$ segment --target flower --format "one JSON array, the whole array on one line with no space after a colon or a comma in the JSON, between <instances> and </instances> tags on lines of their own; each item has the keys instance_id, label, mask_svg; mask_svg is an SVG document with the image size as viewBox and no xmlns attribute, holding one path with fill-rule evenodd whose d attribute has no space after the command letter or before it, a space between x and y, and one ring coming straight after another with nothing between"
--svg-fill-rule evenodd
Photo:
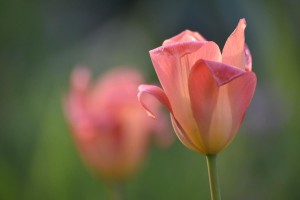
<instances>
[{"instance_id":1,"label":"flower","mask_svg":"<svg viewBox=\"0 0 300 200\"><path fill-rule=\"evenodd\" d=\"M238 131L254 93L256 85L256 75L252 71L252 60L250 52L245 42L244 31L246 27L246 23L245 19L241 19L236 28L227 40L223 49L222 54L217 44L212 41L208 41L198 33L187 30L174 37L164 41L162 46L150 51L150 55L156 72L163 89L153 85L140 85L138 96L140 101L150 116L155 117L154 112L150 110L148 104L143 100L145 94L152 95L158 99L170 112L173 127L178 137L185 146L197 152L205 154L216 154L226 147L233 139Z\"/></svg>"},{"instance_id":2,"label":"flower","mask_svg":"<svg viewBox=\"0 0 300 200\"><path fill-rule=\"evenodd\" d=\"M65 113L73 134L74 139L81 156L88 166L98 175L110 181L119 181L125 179L137 170L146 153L150 139L150 133L157 132L156 138L163 144L170 141L169 135L162 134L162 131L166 131L166 126L163 124L157 124L146 115L136 96L138 85L142 83L143 79L141 75L138 71L131 69L119 69L108 72L98 79L95 84L90 85L90 71L86 68L78 68L73 71L71 78L71 89L64 102ZM154 109L159 113L159 102L154 105ZM159 116L163 121L163 116Z\"/></svg>"}]
</instances>

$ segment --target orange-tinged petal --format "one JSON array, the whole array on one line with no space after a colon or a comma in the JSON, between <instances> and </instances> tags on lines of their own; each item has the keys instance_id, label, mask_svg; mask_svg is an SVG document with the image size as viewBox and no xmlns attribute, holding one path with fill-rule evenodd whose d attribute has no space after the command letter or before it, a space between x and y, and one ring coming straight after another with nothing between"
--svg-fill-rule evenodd
<instances>
[{"instance_id":1,"label":"orange-tinged petal","mask_svg":"<svg viewBox=\"0 0 300 200\"><path fill-rule=\"evenodd\" d=\"M166 40L163 42L163 46L173 43L179 42L194 41L206 41L206 39L201 35L197 32L189 31L191 30L186 30L177 35L171 38Z\"/></svg>"},{"instance_id":2,"label":"orange-tinged petal","mask_svg":"<svg viewBox=\"0 0 300 200\"><path fill-rule=\"evenodd\" d=\"M173 116L174 115L170 114L170 118L171 118L172 125L176 134L181 142L187 147L192 150L198 152L202 152L204 151L202 146L198 143L194 143L192 139L189 136L183 129L177 121Z\"/></svg>"},{"instance_id":3,"label":"orange-tinged petal","mask_svg":"<svg viewBox=\"0 0 300 200\"><path fill-rule=\"evenodd\" d=\"M221 58L220 50L216 44L212 42L187 42L183 43L178 43L165 46L150 51L150 55L157 74L161 84L164 90L170 101L170 103L176 116L177 110L183 111L187 109L183 106L189 101L188 90L188 78L191 68L196 61L202 58L209 60L214 60L219 61Z\"/></svg>"},{"instance_id":4,"label":"orange-tinged petal","mask_svg":"<svg viewBox=\"0 0 300 200\"><path fill-rule=\"evenodd\" d=\"M151 95L157 99L160 102L172 113L172 109L168 98L162 89L154 85L140 85L138 89L138 99L150 117L155 118L155 114L149 109L144 100L144 95L147 94Z\"/></svg>"},{"instance_id":5,"label":"orange-tinged petal","mask_svg":"<svg viewBox=\"0 0 300 200\"><path fill-rule=\"evenodd\" d=\"M172 108L173 114L177 121L181 124L183 129L188 133L197 131L197 126L195 121L193 115L190 104L190 100L188 88L188 78L192 67L195 62L201 58L209 60L221 61L221 54L218 46L213 42L202 41L200 42L185 42L175 43L158 48L150 51L150 55L157 74L164 91L168 98L170 102ZM201 141L200 135L194 135L197 141Z\"/></svg>"},{"instance_id":6,"label":"orange-tinged petal","mask_svg":"<svg viewBox=\"0 0 300 200\"><path fill-rule=\"evenodd\" d=\"M233 32L228 38L224 46L222 53L222 62L229 65L238 67L242 69L249 68L249 58L251 57L250 52L245 44L245 37L244 33L246 26L246 21L245 19L241 19L238 24L236 28Z\"/></svg>"},{"instance_id":7,"label":"orange-tinged petal","mask_svg":"<svg viewBox=\"0 0 300 200\"><path fill-rule=\"evenodd\" d=\"M199 128L201 136L204 142L205 147L205 151L202 153L208 153L207 150L209 147L209 128L211 123L212 113L214 112L215 106L217 102L218 92L219 90L211 72L207 66L204 60L201 60L195 64L191 72L189 79L189 89L191 101L191 106L193 111L193 115Z\"/></svg>"},{"instance_id":8,"label":"orange-tinged petal","mask_svg":"<svg viewBox=\"0 0 300 200\"><path fill-rule=\"evenodd\" d=\"M252 98L254 91L256 80L254 73L246 72L235 67L216 62L199 60L193 68L189 80L189 88L193 113L205 145L205 153L217 153L229 143L236 133L239 127L246 110Z\"/></svg>"},{"instance_id":9,"label":"orange-tinged petal","mask_svg":"<svg viewBox=\"0 0 300 200\"><path fill-rule=\"evenodd\" d=\"M237 133L242 122L247 109L250 103L253 96L256 84L256 77L254 73L250 72L245 72L240 76L234 79L228 83L220 87L219 90L218 98L212 118L210 126L210 150L212 153L216 153L226 147L230 143Z\"/></svg>"}]
</instances>

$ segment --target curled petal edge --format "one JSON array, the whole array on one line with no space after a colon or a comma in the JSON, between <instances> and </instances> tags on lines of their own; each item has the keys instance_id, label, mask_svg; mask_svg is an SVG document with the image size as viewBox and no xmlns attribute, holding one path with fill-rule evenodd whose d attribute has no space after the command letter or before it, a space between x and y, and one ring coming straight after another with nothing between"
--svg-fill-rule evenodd
<instances>
[{"instance_id":1,"label":"curled petal edge","mask_svg":"<svg viewBox=\"0 0 300 200\"><path fill-rule=\"evenodd\" d=\"M148 94L154 97L170 111L170 113L174 113L172 111L171 105L168 98L165 93L160 87L153 85L145 85L143 84L139 86L138 91L138 99L141 104L146 111L149 117L155 119L155 115L149 108L146 104L143 99L144 94Z\"/></svg>"},{"instance_id":2,"label":"curled petal edge","mask_svg":"<svg viewBox=\"0 0 300 200\"><path fill-rule=\"evenodd\" d=\"M241 69L237 67L231 66L223 63L211 61L200 59L200 60L196 62L194 66L192 68L192 73L191 71L192 76L195 72L193 71L197 70L197 67L205 67L210 71L210 75L212 76L218 87L219 87L228 83L234 79L238 78L238 77L243 75L247 73L246 71Z\"/></svg>"}]
</instances>

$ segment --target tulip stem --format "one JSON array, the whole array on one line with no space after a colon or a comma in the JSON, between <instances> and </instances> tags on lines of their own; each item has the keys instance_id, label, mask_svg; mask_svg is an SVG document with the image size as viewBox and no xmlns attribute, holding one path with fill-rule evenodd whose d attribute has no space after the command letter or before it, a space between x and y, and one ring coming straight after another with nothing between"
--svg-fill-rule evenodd
<instances>
[{"instance_id":1,"label":"tulip stem","mask_svg":"<svg viewBox=\"0 0 300 200\"><path fill-rule=\"evenodd\" d=\"M215 155L206 155L207 163L209 178L211 194L211 200L221 200L221 198L219 182L217 168L217 156Z\"/></svg>"},{"instance_id":2,"label":"tulip stem","mask_svg":"<svg viewBox=\"0 0 300 200\"><path fill-rule=\"evenodd\" d=\"M123 200L124 196L123 198L123 184L119 182L113 182L115 183L111 183L110 186L110 200Z\"/></svg>"}]
</instances>

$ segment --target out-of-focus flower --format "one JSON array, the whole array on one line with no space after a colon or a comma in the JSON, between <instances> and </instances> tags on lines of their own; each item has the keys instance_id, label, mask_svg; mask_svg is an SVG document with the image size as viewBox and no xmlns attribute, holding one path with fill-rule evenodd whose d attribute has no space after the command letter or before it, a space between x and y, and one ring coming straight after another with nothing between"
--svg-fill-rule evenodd
<instances>
[{"instance_id":1,"label":"out-of-focus flower","mask_svg":"<svg viewBox=\"0 0 300 200\"><path fill-rule=\"evenodd\" d=\"M146 153L150 139L150 133L156 132L156 135L161 144L166 145L170 143L171 139L165 124L157 124L152 120L147 117L136 96L138 85L142 83L143 79L140 73L135 70L126 68L113 70L105 74L97 80L95 84L90 85L90 71L86 68L76 68L73 72L71 78L71 89L64 102L65 112L73 134L78 149L83 159L90 168L98 175L110 181L120 181L126 178L137 170ZM153 102L156 112L159 112L159 102ZM163 121L163 116L160 116Z\"/></svg>"},{"instance_id":2,"label":"out-of-focus flower","mask_svg":"<svg viewBox=\"0 0 300 200\"><path fill-rule=\"evenodd\" d=\"M241 19L233 33L229 36L223 49L222 53L216 43L207 40L198 33L187 30L172 38L165 41L162 46L150 51L150 55L155 69L163 89L152 85L140 85L138 98L150 116L154 117L154 112L150 111L147 104L143 99L144 94L149 94L155 96L170 111L173 127L178 137L184 145L193 150L205 154L216 154L223 149L232 141L240 127L249 104L253 96L256 85L256 75L251 71L252 65L252 60L250 52L245 42L244 32L246 25L245 19Z\"/></svg>"}]
</instances>

